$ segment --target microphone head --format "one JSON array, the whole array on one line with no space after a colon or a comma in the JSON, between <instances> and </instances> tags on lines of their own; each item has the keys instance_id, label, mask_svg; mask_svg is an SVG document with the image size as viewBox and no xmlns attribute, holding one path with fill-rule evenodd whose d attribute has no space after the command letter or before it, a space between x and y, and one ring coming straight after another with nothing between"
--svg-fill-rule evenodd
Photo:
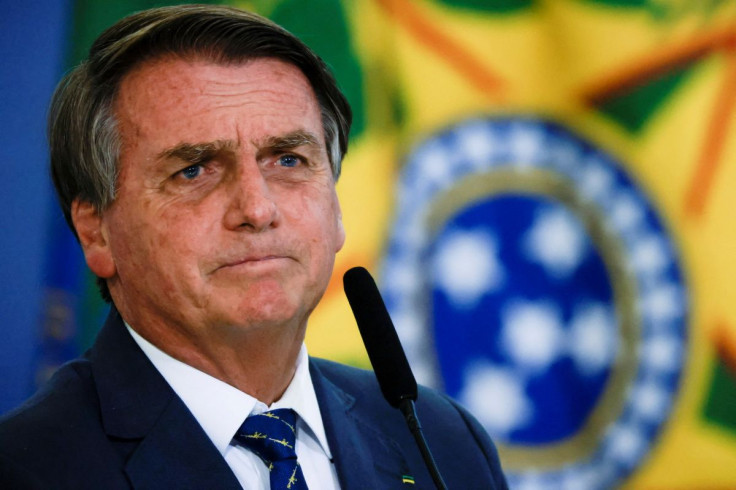
<instances>
[{"instance_id":1,"label":"microphone head","mask_svg":"<svg viewBox=\"0 0 736 490\"><path fill-rule=\"evenodd\" d=\"M367 352L383 395L391 405L398 408L403 399L417 400L417 385L393 324L375 282L367 270L361 267L355 267L346 272L343 279L345 292L354 315Z\"/></svg>"}]
</instances>

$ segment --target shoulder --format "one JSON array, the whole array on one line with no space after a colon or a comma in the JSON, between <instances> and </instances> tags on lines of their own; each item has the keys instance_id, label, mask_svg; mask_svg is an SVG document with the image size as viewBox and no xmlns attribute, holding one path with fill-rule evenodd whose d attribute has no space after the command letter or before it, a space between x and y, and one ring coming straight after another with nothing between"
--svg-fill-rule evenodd
<instances>
[{"instance_id":1,"label":"shoulder","mask_svg":"<svg viewBox=\"0 0 736 490\"><path fill-rule=\"evenodd\" d=\"M366 390L372 393L374 391L379 392L378 386L372 371L367 370L354 367L328 360L319 358L310 357L310 363L317 373L347 392L359 394Z\"/></svg>"},{"instance_id":2,"label":"shoulder","mask_svg":"<svg viewBox=\"0 0 736 490\"><path fill-rule=\"evenodd\" d=\"M477 471L482 467L487 467L495 489L506 489L507 485L501 467L497 450L489 435L472 414L449 396L429 388L420 386L417 402L417 412L424 429L426 437L436 457L456 466L455 470L461 472L471 466ZM477 461L475 465L469 466L470 461Z\"/></svg>"},{"instance_id":3,"label":"shoulder","mask_svg":"<svg viewBox=\"0 0 736 490\"><path fill-rule=\"evenodd\" d=\"M97 435L102 435L98 404L88 360L76 360L60 368L43 388L21 406L0 418L0 483L14 482L14 488L38 488L45 475L53 475L53 471L62 472L70 471L80 449L98 447Z\"/></svg>"},{"instance_id":4,"label":"shoulder","mask_svg":"<svg viewBox=\"0 0 736 490\"><path fill-rule=\"evenodd\" d=\"M374 373L372 371L353 367L324 359L312 358L312 364L317 367L317 372L356 400L356 404L365 403L371 404L375 403L388 408L393 414L395 410L384 400ZM448 415L452 421L464 423L470 431L485 433L473 416L463 407L446 395L434 389L419 385L418 389L417 408L428 417L444 419Z\"/></svg>"},{"instance_id":5,"label":"shoulder","mask_svg":"<svg viewBox=\"0 0 736 490\"><path fill-rule=\"evenodd\" d=\"M318 373L354 399L357 407L364 404L377 405L392 413L397 412L383 397L374 373L368 370L353 367L331 361L316 358L312 358L313 365L317 368ZM468 429L483 431L470 413L446 395L425 386L418 385L417 409L425 416L433 419L450 420L456 423L467 424Z\"/></svg>"},{"instance_id":6,"label":"shoulder","mask_svg":"<svg viewBox=\"0 0 736 490\"><path fill-rule=\"evenodd\" d=\"M39 432L48 433L48 428L58 431L70 426L79 417L80 413L85 413L96 404L93 381L89 362L83 359L79 359L62 366L42 388L22 405L0 418L0 436L10 433L33 432ZM9 442L8 438L2 437L2 447Z\"/></svg>"},{"instance_id":7,"label":"shoulder","mask_svg":"<svg viewBox=\"0 0 736 490\"><path fill-rule=\"evenodd\" d=\"M448 474L465 474L469 464L473 464L476 468L483 466L489 468L489 476L493 481L493 488L504 489L506 485L501 469L497 451L491 439L478 421L463 407L446 395L435 390L420 385L416 405L418 415L424 429L425 436L438 463L443 465ZM317 373L333 384L353 400L353 410L364 420L369 420L373 429L394 439L402 447L415 446L399 410L392 407L384 400L373 372L348 366L330 361L312 358Z\"/></svg>"}]
</instances>

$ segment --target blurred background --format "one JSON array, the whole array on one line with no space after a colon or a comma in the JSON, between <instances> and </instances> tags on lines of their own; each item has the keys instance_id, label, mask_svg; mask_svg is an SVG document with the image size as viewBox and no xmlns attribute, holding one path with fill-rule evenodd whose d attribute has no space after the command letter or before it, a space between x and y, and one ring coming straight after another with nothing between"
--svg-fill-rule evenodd
<instances>
[{"instance_id":1,"label":"blurred background","mask_svg":"<svg viewBox=\"0 0 736 490\"><path fill-rule=\"evenodd\" d=\"M496 441L512 488L534 489L647 488L736 488L736 66L736 1L717 0L232 0L230 4L259 12L293 31L332 66L355 111L351 145L338 186L348 238L323 301L312 317L307 342L311 354L365 367L370 367L340 285L343 272L358 264L375 273L418 379L453 396L472 411ZM80 61L98 33L128 13L168 2L67 0L15 2L4 0L0 18L0 176L0 320L0 414L18 406L57 366L88 348L107 311L55 201L47 170L44 117L52 90L64 71Z\"/></svg>"}]
</instances>

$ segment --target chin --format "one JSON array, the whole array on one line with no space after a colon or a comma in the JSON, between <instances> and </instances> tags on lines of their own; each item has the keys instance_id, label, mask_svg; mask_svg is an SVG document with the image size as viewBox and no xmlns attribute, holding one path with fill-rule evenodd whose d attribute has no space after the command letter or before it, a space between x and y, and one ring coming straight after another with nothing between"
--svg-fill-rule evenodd
<instances>
[{"instance_id":1,"label":"chin","mask_svg":"<svg viewBox=\"0 0 736 490\"><path fill-rule=\"evenodd\" d=\"M309 313L313 310L321 295L314 294L315 287L306 287L297 281L291 281L287 284L275 280L253 282L246 287L231 287L221 290L221 294L213 295L213 300L209 306L221 312L224 320L230 325L241 325L245 328L263 325L278 325L293 321L304 322Z\"/></svg>"},{"instance_id":2,"label":"chin","mask_svg":"<svg viewBox=\"0 0 736 490\"><path fill-rule=\"evenodd\" d=\"M273 326L286 323L295 319L299 316L301 308L290 301L282 299L274 300L276 298L271 298L259 301L258 298L249 298L249 300L231 303L228 305L222 305L225 309L223 316L227 319L227 323L240 326L243 328L251 328L261 326Z\"/></svg>"}]
</instances>

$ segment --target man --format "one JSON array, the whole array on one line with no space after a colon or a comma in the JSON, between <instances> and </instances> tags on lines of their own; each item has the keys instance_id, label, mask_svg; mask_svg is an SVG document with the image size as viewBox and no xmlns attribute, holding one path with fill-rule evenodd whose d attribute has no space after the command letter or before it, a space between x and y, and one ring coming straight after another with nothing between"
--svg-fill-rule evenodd
<instances>
[{"instance_id":1,"label":"man","mask_svg":"<svg viewBox=\"0 0 736 490\"><path fill-rule=\"evenodd\" d=\"M372 374L307 357L303 342L307 320L329 282L335 255L345 239L334 185L347 144L351 110L323 62L296 38L263 18L227 7L181 6L146 11L124 19L101 35L91 49L89 59L65 77L53 99L50 121L50 142L53 177L65 215L80 241L89 267L98 276L103 296L112 302L111 313L94 346L84 357L63 367L43 390L0 424L0 486L12 488L277 488L357 488L434 487L400 414L383 401ZM422 389L417 406L431 446L449 488L505 488L495 449L475 420L446 397ZM271 456L258 440L268 440L289 450L285 456ZM293 434L271 438L271 429ZM269 422L279 421L265 429L249 425Z\"/></svg>"}]
</instances>

